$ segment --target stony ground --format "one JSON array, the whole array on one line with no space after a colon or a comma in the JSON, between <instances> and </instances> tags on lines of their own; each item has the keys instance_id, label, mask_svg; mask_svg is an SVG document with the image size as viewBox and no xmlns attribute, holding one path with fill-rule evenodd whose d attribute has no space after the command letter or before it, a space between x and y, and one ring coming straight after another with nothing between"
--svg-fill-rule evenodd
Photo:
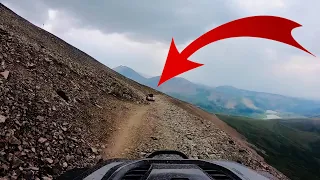
<instances>
[{"instance_id":1,"label":"stony ground","mask_svg":"<svg viewBox=\"0 0 320 180\"><path fill-rule=\"evenodd\" d=\"M114 129L113 123L126 113L117 113L121 111L127 112L126 104L130 102L136 104L144 103L144 88L121 76L99 63L89 56L71 46L54 36L36 27L16 15L1 4L0 5L0 110L0 177L9 177L13 179L35 179L39 178L50 179L69 169L86 166L95 165L101 157L99 152L101 142L105 141Z\"/></svg>"},{"instance_id":2,"label":"stony ground","mask_svg":"<svg viewBox=\"0 0 320 180\"><path fill-rule=\"evenodd\" d=\"M156 102L150 104L150 105L134 108L133 118L129 118L123 121L124 125L119 125L119 129L113 135L115 139L106 145L105 153L105 158L125 157L130 158L142 158L146 155L156 150L160 150L167 149L180 151L186 154L191 158L196 159L203 159L226 160L236 161L249 167L257 171L263 172L267 172L280 179L286 179L286 177L263 161L263 159L247 146L244 146L241 139L233 138L224 131L218 128L215 122L220 120L213 115L211 119L207 119L202 114L196 115L189 110L196 107L190 106L187 110L172 102L167 96L158 95Z\"/></svg>"},{"instance_id":3,"label":"stony ground","mask_svg":"<svg viewBox=\"0 0 320 180\"><path fill-rule=\"evenodd\" d=\"M179 150L187 154L192 158L224 159L238 161L254 169L266 171L281 179L286 178L268 165L239 139L232 132L227 126L221 126L221 122L216 117L206 114L195 108L168 97L136 83L114 72L83 52L69 45L60 39L31 24L0 4L0 152L0 179L52 179L69 169L95 165L101 158L120 157L128 157L133 158L142 157L147 153L161 149L170 149ZM156 93L157 102L148 104L144 99L144 95L151 92Z\"/></svg>"}]
</instances>

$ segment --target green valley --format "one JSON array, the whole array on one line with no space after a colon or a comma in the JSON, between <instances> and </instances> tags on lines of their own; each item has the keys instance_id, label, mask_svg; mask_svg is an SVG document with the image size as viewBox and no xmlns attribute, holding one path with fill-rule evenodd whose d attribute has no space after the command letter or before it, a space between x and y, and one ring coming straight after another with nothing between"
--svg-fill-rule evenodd
<instances>
[{"instance_id":1,"label":"green valley","mask_svg":"<svg viewBox=\"0 0 320 180\"><path fill-rule=\"evenodd\" d=\"M258 153L263 156L268 163L272 165L292 179L320 179L320 170L319 172L320 164L320 120L314 119L295 119L261 120L254 119L235 116L232 116L217 114L218 118L222 120L242 134L247 138L247 141L253 144L258 148L264 151L266 153L261 153L261 151L257 150Z\"/></svg>"}]
</instances>

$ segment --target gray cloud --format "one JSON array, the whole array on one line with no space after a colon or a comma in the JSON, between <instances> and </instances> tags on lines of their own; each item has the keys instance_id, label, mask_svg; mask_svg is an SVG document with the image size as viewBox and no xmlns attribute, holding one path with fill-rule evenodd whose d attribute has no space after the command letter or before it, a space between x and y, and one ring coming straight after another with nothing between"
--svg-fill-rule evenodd
<instances>
[{"instance_id":1,"label":"gray cloud","mask_svg":"<svg viewBox=\"0 0 320 180\"><path fill-rule=\"evenodd\" d=\"M44 3L42 1L36 0L21 1L15 0L10 1L6 0L0 0L0 2L9 7L14 11L20 15L28 20L31 20L36 23L41 24L48 18L47 10L49 7Z\"/></svg>"},{"instance_id":2,"label":"gray cloud","mask_svg":"<svg viewBox=\"0 0 320 180\"><path fill-rule=\"evenodd\" d=\"M241 16L236 14L231 5L226 0L219 0L213 1L209 0L205 0L198 2L191 0L177 0L173 1L169 0L155 1L144 0L134 1L122 1L112 0L108 1L94 0L89 1L81 0L53 0L39 1L37 3L32 3L32 5L45 3L48 7L65 11L71 14L81 20L82 26L92 26L101 30L107 33L124 33L133 38L143 41L162 41L169 42L173 36L179 44L180 43L200 35L204 32L204 27L213 23L218 24L226 22ZM39 11L39 7L31 7L29 1L19 1L19 6L29 6L25 9L30 11L35 9ZM38 14L34 16L40 16Z\"/></svg>"}]
</instances>

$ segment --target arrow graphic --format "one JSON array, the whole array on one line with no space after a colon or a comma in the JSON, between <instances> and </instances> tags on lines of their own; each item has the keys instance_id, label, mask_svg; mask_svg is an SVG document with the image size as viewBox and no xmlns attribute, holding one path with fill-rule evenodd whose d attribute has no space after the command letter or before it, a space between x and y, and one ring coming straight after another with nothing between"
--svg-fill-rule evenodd
<instances>
[{"instance_id":1,"label":"arrow graphic","mask_svg":"<svg viewBox=\"0 0 320 180\"><path fill-rule=\"evenodd\" d=\"M314 55L307 50L294 40L291 34L291 31L296 28L302 26L294 21L280 17L272 16L253 16L232 21L228 23L222 25L209 31L198 38L189 45L180 53L177 49L173 38L172 40L166 61L165 65L162 72L158 85L159 86L166 81L178 75L201 66L204 65L199 63L188 60L188 58L198 50L203 47L213 42L229 38L242 37L250 37L263 38L280 42L287 44L302 50L314 56Z\"/></svg>"}]
</instances>

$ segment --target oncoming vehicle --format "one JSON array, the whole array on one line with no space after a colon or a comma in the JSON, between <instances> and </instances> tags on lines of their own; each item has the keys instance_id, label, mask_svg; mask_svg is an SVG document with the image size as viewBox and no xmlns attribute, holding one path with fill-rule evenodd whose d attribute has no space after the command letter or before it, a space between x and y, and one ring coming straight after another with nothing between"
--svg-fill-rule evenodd
<instances>
[{"instance_id":1,"label":"oncoming vehicle","mask_svg":"<svg viewBox=\"0 0 320 180\"><path fill-rule=\"evenodd\" d=\"M153 94L148 94L146 98L147 101L155 101L155 98Z\"/></svg>"},{"instance_id":2,"label":"oncoming vehicle","mask_svg":"<svg viewBox=\"0 0 320 180\"><path fill-rule=\"evenodd\" d=\"M131 160L127 159L113 159L107 160L90 169L70 170L56 179L91 180L164 180L213 180L217 179L222 180L260 180L277 179L268 173L263 175L245 166L236 162L228 161L202 160L196 159L190 159L184 154L178 151L164 150L160 151L156 151L150 154L144 159Z\"/></svg>"}]
</instances>

